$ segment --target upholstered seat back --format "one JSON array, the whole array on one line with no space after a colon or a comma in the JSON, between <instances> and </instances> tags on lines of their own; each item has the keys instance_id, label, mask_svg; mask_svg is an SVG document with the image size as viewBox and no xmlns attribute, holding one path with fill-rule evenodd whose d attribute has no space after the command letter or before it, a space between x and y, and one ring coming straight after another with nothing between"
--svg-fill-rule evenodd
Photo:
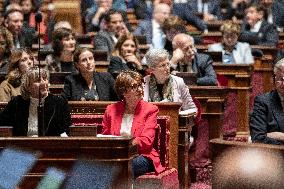
<instances>
[{"instance_id":1,"label":"upholstered seat back","mask_svg":"<svg viewBox=\"0 0 284 189\"><path fill-rule=\"evenodd\" d=\"M157 122L158 124L158 128L156 134L155 140L153 146L156 149L160 155L160 159L162 166L167 167L168 167L169 163L169 138L170 134L169 130L170 124L170 118L167 116L158 116ZM74 126L90 126L97 125L97 132L99 135L102 131L102 125L103 115L101 114L84 114L86 115L78 114L73 114L71 115L72 123Z\"/></svg>"}]
</instances>

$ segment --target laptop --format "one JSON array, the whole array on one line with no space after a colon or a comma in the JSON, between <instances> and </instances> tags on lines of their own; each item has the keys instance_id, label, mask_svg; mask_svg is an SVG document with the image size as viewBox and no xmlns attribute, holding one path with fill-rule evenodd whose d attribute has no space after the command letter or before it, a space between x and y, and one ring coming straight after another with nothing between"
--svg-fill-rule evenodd
<instances>
[{"instance_id":1,"label":"laptop","mask_svg":"<svg viewBox=\"0 0 284 189\"><path fill-rule=\"evenodd\" d=\"M3 189L14 189L21 181L23 177L33 166L36 162L38 158L38 154L24 151L17 149L9 148L5 148L7 149L3 149L0 155L0 188Z\"/></svg>"}]
</instances>

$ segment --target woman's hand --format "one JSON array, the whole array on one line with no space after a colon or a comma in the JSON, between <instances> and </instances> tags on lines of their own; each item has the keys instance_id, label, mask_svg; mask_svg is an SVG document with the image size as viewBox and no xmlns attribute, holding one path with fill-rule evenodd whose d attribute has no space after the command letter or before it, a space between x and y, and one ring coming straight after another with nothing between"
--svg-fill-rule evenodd
<instances>
[{"instance_id":1,"label":"woman's hand","mask_svg":"<svg viewBox=\"0 0 284 189\"><path fill-rule=\"evenodd\" d=\"M141 70L142 69L142 65L141 64L137 57L135 55L131 53L132 54L128 53L130 54L125 54L124 59L126 62L131 62L135 64L138 70Z\"/></svg>"}]
</instances>

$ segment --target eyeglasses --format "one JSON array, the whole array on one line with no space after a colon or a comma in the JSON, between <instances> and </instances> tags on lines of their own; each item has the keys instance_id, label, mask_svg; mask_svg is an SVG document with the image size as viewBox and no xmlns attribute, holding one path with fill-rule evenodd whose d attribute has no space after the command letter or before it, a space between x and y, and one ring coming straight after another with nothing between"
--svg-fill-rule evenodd
<instances>
[{"instance_id":1,"label":"eyeglasses","mask_svg":"<svg viewBox=\"0 0 284 189\"><path fill-rule=\"evenodd\" d=\"M169 63L164 63L158 66L157 67L157 68L162 69L168 67L170 67L170 63L168 62Z\"/></svg>"}]
</instances>

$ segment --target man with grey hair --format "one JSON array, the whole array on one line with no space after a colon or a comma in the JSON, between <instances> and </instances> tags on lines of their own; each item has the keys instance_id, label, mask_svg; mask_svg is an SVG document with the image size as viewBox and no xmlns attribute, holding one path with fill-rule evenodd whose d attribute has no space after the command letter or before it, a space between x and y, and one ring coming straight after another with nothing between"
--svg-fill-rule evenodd
<instances>
[{"instance_id":1,"label":"man with grey hair","mask_svg":"<svg viewBox=\"0 0 284 189\"><path fill-rule=\"evenodd\" d=\"M197 53L196 49L194 45L194 40L192 36L185 34L181 33L176 35L173 39L172 43L174 51L173 50L173 55L170 62L171 62L171 66L172 70L175 70L179 72L193 72L197 74L197 85L215 85L217 84L216 75L212 65L213 61L211 57L208 55L200 53Z\"/></svg>"},{"instance_id":2,"label":"man with grey hair","mask_svg":"<svg viewBox=\"0 0 284 189\"><path fill-rule=\"evenodd\" d=\"M253 142L258 142L270 144L284 144L284 59L282 59L276 63L274 67L274 84L276 89L264 94L255 97L253 111L250 118L250 130L251 138Z\"/></svg>"},{"instance_id":3,"label":"man with grey hair","mask_svg":"<svg viewBox=\"0 0 284 189\"><path fill-rule=\"evenodd\" d=\"M151 49L146 53L145 57L151 71L151 75L146 76L144 79L145 83L144 90L144 100L152 102L182 102L182 106L181 109L180 114L197 113L197 109L192 99L187 86L182 78L175 76L170 74L170 67L169 54L166 50L162 49Z\"/></svg>"}]
</instances>

